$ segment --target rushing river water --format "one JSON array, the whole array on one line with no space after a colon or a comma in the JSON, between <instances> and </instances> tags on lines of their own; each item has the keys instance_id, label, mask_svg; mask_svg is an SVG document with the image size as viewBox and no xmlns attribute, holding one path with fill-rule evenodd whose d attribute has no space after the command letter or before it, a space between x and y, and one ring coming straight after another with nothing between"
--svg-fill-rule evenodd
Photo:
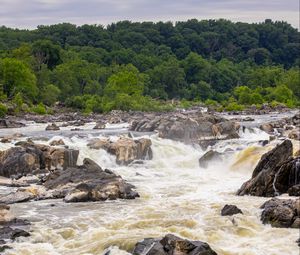
<instances>
[{"instance_id":1,"label":"rushing river water","mask_svg":"<svg viewBox=\"0 0 300 255\"><path fill-rule=\"evenodd\" d=\"M134 184L141 197L134 200L123 200L88 203L65 203L60 200L50 200L16 204L11 206L15 216L21 218L28 219L32 222L31 237L22 239L12 244L13 250L7 250L6 255L103 255L107 249L113 254L127 254L125 250L130 251L136 242L146 237L160 237L168 233L172 233L189 239L207 241L219 255L280 255L284 254L299 255L299 248L295 242L299 235L299 230L274 228L268 225L263 225L260 220L260 207L267 198L245 196L241 197L234 195L242 183L250 178L254 167L261 155L272 148L272 144L265 147L260 146L258 141L270 138L267 134L257 129L247 130L238 139L219 142L214 148L220 152L226 151L226 159L222 162L212 162L207 169L200 168L198 161L204 151L200 148L169 140L159 138L154 134L148 136L152 139L153 160L125 167L116 165L114 157L101 150L91 150L86 145L88 140L92 137L100 137L107 134L117 139L117 134L126 132L126 126L111 126L105 134L97 132L91 133L89 128L93 125L86 125L86 131L76 134L62 131L58 131L56 136L46 142L40 137L50 134L42 131L46 126L33 124L30 128L21 129L29 136L33 134L41 138L39 142L48 143L55 139L63 138L67 145L80 150L79 163L86 157L93 159L104 168L109 168L119 174L130 183ZM241 208L244 214L222 217L219 213L225 204L234 204Z\"/></svg>"}]
</instances>

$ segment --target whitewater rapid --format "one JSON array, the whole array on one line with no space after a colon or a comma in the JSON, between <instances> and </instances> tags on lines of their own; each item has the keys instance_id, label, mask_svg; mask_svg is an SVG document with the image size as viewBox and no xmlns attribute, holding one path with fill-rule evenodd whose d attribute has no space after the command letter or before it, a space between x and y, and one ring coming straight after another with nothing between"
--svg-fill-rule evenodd
<instances>
[{"instance_id":1,"label":"whitewater rapid","mask_svg":"<svg viewBox=\"0 0 300 255\"><path fill-rule=\"evenodd\" d=\"M260 207L268 198L246 196L242 197L234 195L244 182L250 178L254 167L261 155L272 148L275 143L262 147L259 141L268 139L269 135L257 129L248 129L237 139L219 142L213 149L226 153L226 159L222 162L210 162L208 169L200 168L198 160L205 152L199 147L159 138L154 134L146 136L152 139L153 160L147 161L142 164L133 164L129 166L118 166L115 162L115 157L102 150L95 150L87 148L87 143L91 138L109 136L116 140L126 126L113 126L109 128L121 131L102 134L97 133L81 135L71 135L62 133L48 141L42 139L35 142L48 144L53 140L62 138L68 147L80 150L78 164L86 157L93 159L103 168L108 168L119 174L130 183L134 184L141 197L134 200L122 200L87 203L65 203L60 200L37 201L12 205L11 209L16 217L27 219L32 222L31 237L27 238L20 238L18 242L12 244L13 249L5 252L10 255L101 255L110 249L112 255L125 254L133 248L136 242L146 237L161 237L168 233L172 233L188 239L206 241L219 255L299 255L299 249L295 242L299 236L299 230L274 228L268 225L263 225L260 220ZM245 214L223 217L219 213L225 204L236 204ZM43 125L32 125L31 131L36 133L45 129Z\"/></svg>"}]
</instances>

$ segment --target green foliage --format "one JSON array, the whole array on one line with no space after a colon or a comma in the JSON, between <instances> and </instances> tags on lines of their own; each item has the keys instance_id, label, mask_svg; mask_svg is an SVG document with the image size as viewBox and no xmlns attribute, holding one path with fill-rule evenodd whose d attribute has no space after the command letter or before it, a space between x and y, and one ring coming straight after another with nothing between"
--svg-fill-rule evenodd
<instances>
[{"instance_id":1,"label":"green foliage","mask_svg":"<svg viewBox=\"0 0 300 255\"><path fill-rule=\"evenodd\" d=\"M236 102L230 102L225 108L226 111L242 111L244 108L245 107L241 105Z\"/></svg>"},{"instance_id":2,"label":"green foliage","mask_svg":"<svg viewBox=\"0 0 300 255\"><path fill-rule=\"evenodd\" d=\"M193 105L192 101L200 101L220 109L236 110L252 104L258 105L274 101L293 107L300 105L299 72L300 59L298 54L300 47L299 40L300 32L285 22L274 22L270 20L257 24L235 23L223 19L217 20L199 20L193 19L185 22L157 22L136 22L124 21L111 24L106 27L94 25L86 25L78 26L66 23L48 26L40 26L34 30L23 30L0 27L0 100L12 101L16 106L15 113L29 110L27 105L38 104L37 111L44 112L41 103L50 106L59 100L68 106L79 109L87 114L93 112L105 112L115 109L127 110L158 111L168 110L174 107L166 101L175 99L182 108Z\"/></svg>"},{"instance_id":3,"label":"green foliage","mask_svg":"<svg viewBox=\"0 0 300 255\"><path fill-rule=\"evenodd\" d=\"M0 116L1 118L5 117L6 114L8 110L6 106L4 104L0 103Z\"/></svg>"},{"instance_id":4,"label":"green foliage","mask_svg":"<svg viewBox=\"0 0 300 255\"><path fill-rule=\"evenodd\" d=\"M35 113L40 115L44 115L47 114L47 111L44 105L42 104L44 103L39 103L39 104L31 108L31 111Z\"/></svg>"}]
</instances>

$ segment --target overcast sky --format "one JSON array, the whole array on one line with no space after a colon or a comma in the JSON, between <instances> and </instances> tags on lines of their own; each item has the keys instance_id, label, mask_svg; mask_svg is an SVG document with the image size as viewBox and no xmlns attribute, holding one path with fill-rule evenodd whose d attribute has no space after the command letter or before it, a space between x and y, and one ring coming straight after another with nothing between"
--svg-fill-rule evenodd
<instances>
[{"instance_id":1,"label":"overcast sky","mask_svg":"<svg viewBox=\"0 0 300 255\"><path fill-rule=\"evenodd\" d=\"M34 28L38 25L42 24L46 25L64 22L69 22L77 24L101 24L105 25L114 22L122 20L141 21L172 21L185 20L193 18L201 19L218 18L225 18L233 21L260 22L268 18L275 20L283 20L289 22L295 27L299 28L299 0L0 0L0 25L22 28Z\"/></svg>"}]
</instances>

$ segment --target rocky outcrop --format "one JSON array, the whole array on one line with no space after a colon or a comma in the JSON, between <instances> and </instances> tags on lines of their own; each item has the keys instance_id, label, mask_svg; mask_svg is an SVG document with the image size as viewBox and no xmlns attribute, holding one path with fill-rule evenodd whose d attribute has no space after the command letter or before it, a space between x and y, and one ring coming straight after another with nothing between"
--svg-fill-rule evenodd
<instances>
[{"instance_id":1,"label":"rocky outcrop","mask_svg":"<svg viewBox=\"0 0 300 255\"><path fill-rule=\"evenodd\" d=\"M18 189L12 193L0 196L0 203L9 204L29 201L34 200L54 199L63 198L65 202L76 202L99 201L121 199L133 199L139 196L137 192L134 191L134 186L129 184L120 177L111 171L106 169L104 170L93 161L89 159L84 159L83 165L74 167L69 167L64 170L58 170L51 173L43 179L43 185L32 185L28 187Z\"/></svg>"},{"instance_id":2,"label":"rocky outcrop","mask_svg":"<svg viewBox=\"0 0 300 255\"><path fill-rule=\"evenodd\" d=\"M156 255L154 254L161 255L217 255L217 253L213 251L207 243L199 241L192 241L178 237L171 234L169 234L164 237L160 239L147 238L137 243L134 248L133 255Z\"/></svg>"},{"instance_id":3,"label":"rocky outcrop","mask_svg":"<svg viewBox=\"0 0 300 255\"><path fill-rule=\"evenodd\" d=\"M54 168L66 168L70 166L75 166L78 158L79 152L78 150L74 150L63 148L57 148L44 145L29 143L25 142L20 144L20 146L14 147L4 151L0 151L0 175L6 177L12 177L10 176L20 177L39 170L43 169L50 170Z\"/></svg>"},{"instance_id":4,"label":"rocky outcrop","mask_svg":"<svg viewBox=\"0 0 300 255\"><path fill-rule=\"evenodd\" d=\"M104 170L93 161L89 159L84 159L84 162L82 166L66 168L66 170L55 172L49 175L44 184L45 187L58 197L63 198L67 202L99 201L108 200L113 200L118 198L127 199L133 199L138 197L138 193L133 190L133 186L124 181L121 177L116 175L109 170Z\"/></svg>"},{"instance_id":5,"label":"rocky outcrop","mask_svg":"<svg viewBox=\"0 0 300 255\"><path fill-rule=\"evenodd\" d=\"M272 227L287 228L300 228L300 200L299 198L295 200L289 199L281 199L273 198L262 205L260 209L263 209L261 216L261 219L264 224L271 224Z\"/></svg>"},{"instance_id":6,"label":"rocky outcrop","mask_svg":"<svg viewBox=\"0 0 300 255\"><path fill-rule=\"evenodd\" d=\"M199 163L200 167L207 168L209 163L209 162L214 161L222 161L222 154L218 152L213 150L210 150L204 154L199 160Z\"/></svg>"},{"instance_id":7,"label":"rocky outcrop","mask_svg":"<svg viewBox=\"0 0 300 255\"><path fill-rule=\"evenodd\" d=\"M45 130L48 131L56 131L61 129L54 123L51 124L49 124L46 128Z\"/></svg>"},{"instance_id":8,"label":"rocky outcrop","mask_svg":"<svg viewBox=\"0 0 300 255\"><path fill-rule=\"evenodd\" d=\"M224 216L231 216L237 214L243 214L242 210L238 208L238 207L234 205L230 205L226 204L222 209L221 211L221 215Z\"/></svg>"},{"instance_id":9,"label":"rocky outcrop","mask_svg":"<svg viewBox=\"0 0 300 255\"><path fill-rule=\"evenodd\" d=\"M116 156L116 160L117 164L123 165L127 165L131 163L136 160L148 160L153 158L151 147L152 143L150 139L145 138L141 138L136 140L129 138L121 138L114 142L107 139L94 139L88 143L88 147L95 149L104 149L109 153Z\"/></svg>"},{"instance_id":10,"label":"rocky outcrop","mask_svg":"<svg viewBox=\"0 0 300 255\"><path fill-rule=\"evenodd\" d=\"M53 140L50 144L50 146L62 146L66 144L64 142L63 139L60 139L58 140Z\"/></svg>"},{"instance_id":11,"label":"rocky outcrop","mask_svg":"<svg viewBox=\"0 0 300 255\"><path fill-rule=\"evenodd\" d=\"M20 128L25 126L25 124L24 123L12 120L0 119L0 128Z\"/></svg>"},{"instance_id":12,"label":"rocky outcrop","mask_svg":"<svg viewBox=\"0 0 300 255\"><path fill-rule=\"evenodd\" d=\"M178 113L168 114L147 118L143 118L138 120L134 120L131 124L130 130L134 131L145 132L150 132L157 131L160 137L174 140L179 141L190 144L193 143L199 143L199 141L210 139L224 139L232 137L237 138L238 136L237 132L240 126L235 122L226 120L226 119L212 115L203 114L198 112L191 114L180 114Z\"/></svg>"},{"instance_id":13,"label":"rocky outcrop","mask_svg":"<svg viewBox=\"0 0 300 255\"><path fill-rule=\"evenodd\" d=\"M278 195L287 192L289 188L295 185L300 183L300 158L293 158L292 155L293 151L293 147L291 141L285 139L285 141L275 147L275 148L263 155L254 170L251 179L244 183L237 193L239 195L245 195L266 196L268 197Z\"/></svg>"}]
</instances>

